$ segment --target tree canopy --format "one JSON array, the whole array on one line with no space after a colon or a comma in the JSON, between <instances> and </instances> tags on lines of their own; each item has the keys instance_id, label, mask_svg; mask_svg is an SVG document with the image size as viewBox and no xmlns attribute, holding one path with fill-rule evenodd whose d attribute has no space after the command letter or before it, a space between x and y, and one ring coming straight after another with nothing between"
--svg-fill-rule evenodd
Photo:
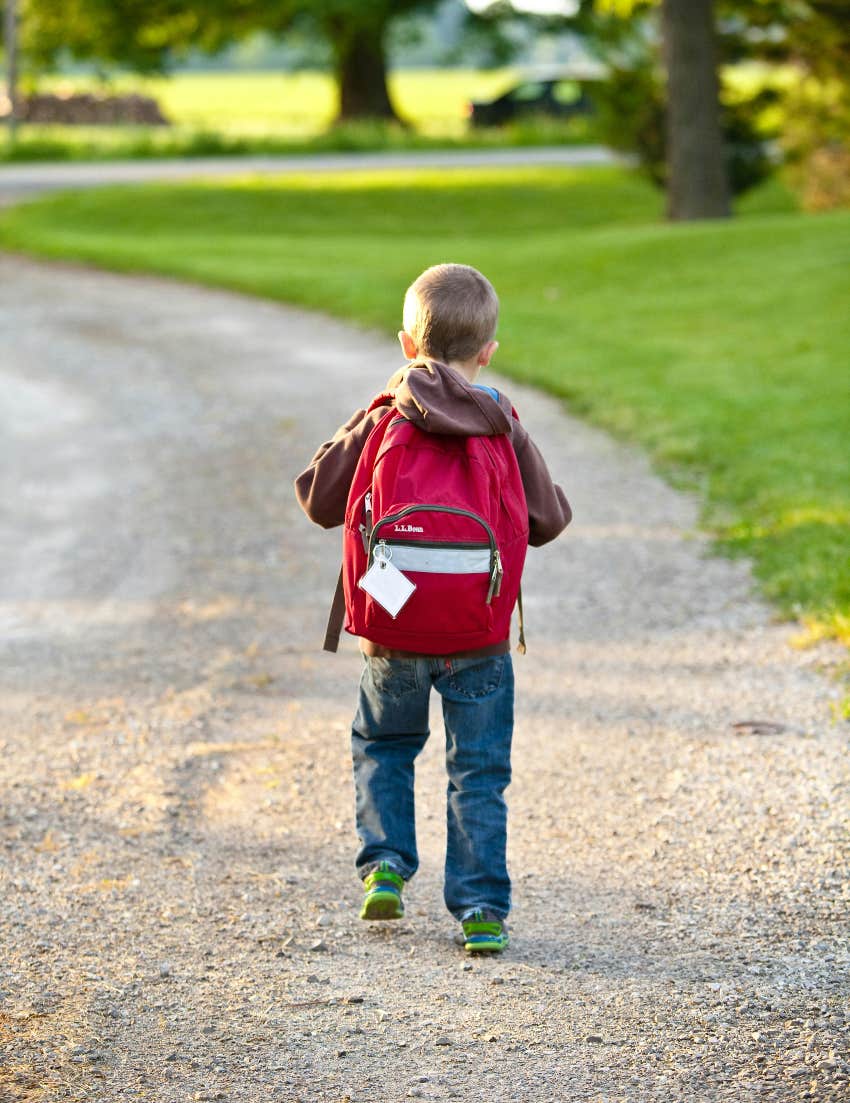
<instances>
[{"instance_id":1,"label":"tree canopy","mask_svg":"<svg viewBox=\"0 0 850 1103\"><path fill-rule=\"evenodd\" d=\"M340 92L340 116L366 115L395 117L386 87L385 36L391 21L402 15L434 8L440 0L292 0L21 0L22 50L35 65L47 66L64 55L79 60L125 65L142 72L161 71L190 48L214 52L259 30L282 36L298 26L316 31L330 43Z\"/></svg>"},{"instance_id":2,"label":"tree canopy","mask_svg":"<svg viewBox=\"0 0 850 1103\"><path fill-rule=\"evenodd\" d=\"M203 44L203 22L199 5L184 4L176 0L18 0L20 13L20 38L24 54L36 66L47 67L64 55L74 59L123 64L143 73L162 69L170 57L195 44Z\"/></svg>"}]
</instances>

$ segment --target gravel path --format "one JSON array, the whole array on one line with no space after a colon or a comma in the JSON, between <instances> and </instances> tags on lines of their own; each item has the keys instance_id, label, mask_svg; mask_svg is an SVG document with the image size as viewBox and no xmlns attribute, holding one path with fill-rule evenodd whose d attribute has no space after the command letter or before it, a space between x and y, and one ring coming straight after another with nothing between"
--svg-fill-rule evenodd
<instances>
[{"instance_id":1,"label":"gravel path","mask_svg":"<svg viewBox=\"0 0 850 1103\"><path fill-rule=\"evenodd\" d=\"M848 725L831 719L837 691L823 669L838 658L830 649L797 652L754 595L746 565L713 558L695 529L695 503L658 481L641 456L567 416L556 402L513 385L508 389L574 504L576 522L560 542L531 554L526 579L529 655L519 658L510 856L515 882L514 943L501 959L465 961L440 898L444 795L439 720L418 772L422 870L408 890L408 919L397 925L358 922L348 736L360 660L351 641L337 658L318 650L337 565L338 539L307 524L294 504L289 483L319 441L399 364L393 344L323 318L224 293L0 258L0 617L3 645L0 673L0 873L4 942L0 971L0 1101L350 1100L583 1101L847 1100L850 1091Z\"/></svg>"},{"instance_id":2,"label":"gravel path","mask_svg":"<svg viewBox=\"0 0 850 1103\"><path fill-rule=\"evenodd\" d=\"M585 166L623 163L629 159L602 146L587 145L491 149L445 150L398 152L364 152L282 155L251 155L227 157L140 159L123 161L0 164L0 208L34 194L70 188L85 188L105 185L244 176L304 173L331 173L383 169L551 165Z\"/></svg>"}]
</instances>

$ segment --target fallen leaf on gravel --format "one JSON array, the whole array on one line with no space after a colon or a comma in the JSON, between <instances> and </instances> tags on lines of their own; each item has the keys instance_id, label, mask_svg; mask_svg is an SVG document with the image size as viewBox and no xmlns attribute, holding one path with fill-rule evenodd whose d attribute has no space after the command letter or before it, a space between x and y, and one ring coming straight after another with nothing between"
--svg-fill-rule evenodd
<instances>
[{"instance_id":1,"label":"fallen leaf on gravel","mask_svg":"<svg viewBox=\"0 0 850 1103\"><path fill-rule=\"evenodd\" d=\"M84 773L75 777L62 782L62 789L77 791L87 788L95 779L96 775L93 773Z\"/></svg>"},{"instance_id":2,"label":"fallen leaf on gravel","mask_svg":"<svg viewBox=\"0 0 850 1103\"><path fill-rule=\"evenodd\" d=\"M317 999L283 1002L279 1006L291 1009L301 1009L331 1006L336 1002L334 999Z\"/></svg>"},{"instance_id":3,"label":"fallen leaf on gravel","mask_svg":"<svg viewBox=\"0 0 850 1103\"><path fill-rule=\"evenodd\" d=\"M223 741L219 742L201 741L194 741L186 747L187 757L220 756L227 754L238 754L244 752L256 752L275 749L275 736L262 740L242 741Z\"/></svg>"},{"instance_id":4,"label":"fallen leaf on gravel","mask_svg":"<svg viewBox=\"0 0 850 1103\"><path fill-rule=\"evenodd\" d=\"M256 688L263 688L273 683L275 680L274 676L266 672L244 678L244 684Z\"/></svg>"},{"instance_id":5,"label":"fallen leaf on gravel","mask_svg":"<svg viewBox=\"0 0 850 1103\"><path fill-rule=\"evenodd\" d=\"M731 724L732 729L739 734L747 734L762 735L779 734L786 731L786 726L780 723L764 720L746 720Z\"/></svg>"},{"instance_id":6,"label":"fallen leaf on gravel","mask_svg":"<svg viewBox=\"0 0 850 1103\"><path fill-rule=\"evenodd\" d=\"M99 890L103 892L122 891L127 888L132 884L132 878L128 876L120 879L114 878L104 878L96 886Z\"/></svg>"},{"instance_id":7,"label":"fallen leaf on gravel","mask_svg":"<svg viewBox=\"0 0 850 1103\"><path fill-rule=\"evenodd\" d=\"M239 603L234 597L222 596L211 601L205 602L197 602L191 599L183 600L176 608L177 613L183 617L196 622L206 622L219 619L232 614L239 609Z\"/></svg>"},{"instance_id":8,"label":"fallen leaf on gravel","mask_svg":"<svg viewBox=\"0 0 850 1103\"><path fill-rule=\"evenodd\" d=\"M126 703L123 697L99 699L93 703L91 708L80 707L69 710L64 717L64 723L75 726L84 726L107 725L110 719L114 719L125 710Z\"/></svg>"},{"instance_id":9,"label":"fallen leaf on gravel","mask_svg":"<svg viewBox=\"0 0 850 1103\"><path fill-rule=\"evenodd\" d=\"M52 832L48 831L40 842L36 844L33 849L39 853L53 853L61 849L62 844L56 839Z\"/></svg>"},{"instance_id":10,"label":"fallen leaf on gravel","mask_svg":"<svg viewBox=\"0 0 850 1103\"><path fill-rule=\"evenodd\" d=\"M91 724L96 722L96 718L92 714L80 709L69 711L64 718L65 723L80 726Z\"/></svg>"}]
</instances>

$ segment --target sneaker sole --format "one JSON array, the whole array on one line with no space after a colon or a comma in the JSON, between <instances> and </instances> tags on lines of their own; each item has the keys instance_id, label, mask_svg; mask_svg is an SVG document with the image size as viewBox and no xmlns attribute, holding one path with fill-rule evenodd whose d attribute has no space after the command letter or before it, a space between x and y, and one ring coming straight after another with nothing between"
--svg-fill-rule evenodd
<instances>
[{"instance_id":1,"label":"sneaker sole","mask_svg":"<svg viewBox=\"0 0 850 1103\"><path fill-rule=\"evenodd\" d=\"M364 903L360 913L360 918L364 920L387 920L404 918L404 908L398 895L393 892L379 892L370 893Z\"/></svg>"},{"instance_id":2,"label":"sneaker sole","mask_svg":"<svg viewBox=\"0 0 850 1103\"><path fill-rule=\"evenodd\" d=\"M507 939L489 939L485 941L465 942L464 947L465 951L469 953L501 953L509 944Z\"/></svg>"}]
</instances>

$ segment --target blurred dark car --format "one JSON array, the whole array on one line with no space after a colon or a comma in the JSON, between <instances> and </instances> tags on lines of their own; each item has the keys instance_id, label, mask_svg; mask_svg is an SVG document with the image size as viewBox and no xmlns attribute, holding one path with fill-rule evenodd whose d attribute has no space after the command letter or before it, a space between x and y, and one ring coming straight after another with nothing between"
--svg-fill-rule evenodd
<instances>
[{"instance_id":1,"label":"blurred dark car","mask_svg":"<svg viewBox=\"0 0 850 1103\"><path fill-rule=\"evenodd\" d=\"M512 87L497 98L487 102L472 101L468 106L468 116L472 126L500 126L528 116L543 116L560 119L592 115L596 109L593 99L593 89L600 79L579 79L559 77L541 79L526 79Z\"/></svg>"}]
</instances>

